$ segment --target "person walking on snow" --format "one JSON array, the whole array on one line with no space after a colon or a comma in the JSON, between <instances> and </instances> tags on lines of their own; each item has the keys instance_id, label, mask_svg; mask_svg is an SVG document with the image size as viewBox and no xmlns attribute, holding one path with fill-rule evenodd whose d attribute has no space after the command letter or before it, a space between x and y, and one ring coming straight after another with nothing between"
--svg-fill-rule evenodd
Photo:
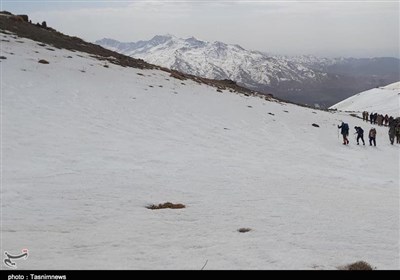
<instances>
[{"instance_id":1,"label":"person walking on snow","mask_svg":"<svg viewBox=\"0 0 400 280\"><path fill-rule=\"evenodd\" d=\"M393 145L395 137L395 128L394 126L390 126L388 134L389 134L390 143Z\"/></svg>"},{"instance_id":2,"label":"person walking on snow","mask_svg":"<svg viewBox=\"0 0 400 280\"><path fill-rule=\"evenodd\" d=\"M349 139L348 141L347 137L349 133L349 127L347 123L342 122L340 126L338 126L338 129L341 129L341 133L343 137L343 145L349 144Z\"/></svg>"},{"instance_id":3,"label":"person walking on snow","mask_svg":"<svg viewBox=\"0 0 400 280\"><path fill-rule=\"evenodd\" d=\"M354 128L355 128L357 136L357 145L359 145L359 139L361 139L363 143L364 146L365 144L363 137L363 134L364 132L362 128L360 127L355 126Z\"/></svg>"},{"instance_id":4,"label":"person walking on snow","mask_svg":"<svg viewBox=\"0 0 400 280\"><path fill-rule=\"evenodd\" d=\"M399 144L400 144L400 123L395 127L396 143Z\"/></svg>"},{"instance_id":5,"label":"person walking on snow","mask_svg":"<svg viewBox=\"0 0 400 280\"><path fill-rule=\"evenodd\" d=\"M371 128L369 132L369 141L371 147L372 145L372 141L374 144L375 147L376 145L376 130L375 128Z\"/></svg>"}]
</instances>

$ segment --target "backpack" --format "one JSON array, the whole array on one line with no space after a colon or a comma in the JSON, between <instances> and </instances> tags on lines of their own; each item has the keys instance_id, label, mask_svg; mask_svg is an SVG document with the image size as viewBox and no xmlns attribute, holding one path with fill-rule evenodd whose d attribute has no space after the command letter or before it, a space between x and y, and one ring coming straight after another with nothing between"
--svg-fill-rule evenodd
<instances>
[{"instance_id":1,"label":"backpack","mask_svg":"<svg viewBox=\"0 0 400 280\"><path fill-rule=\"evenodd\" d=\"M369 137L375 137L376 136L376 132L375 128L372 128L369 133Z\"/></svg>"},{"instance_id":2,"label":"backpack","mask_svg":"<svg viewBox=\"0 0 400 280\"><path fill-rule=\"evenodd\" d=\"M360 126L358 129L358 134L363 134L364 131L363 130Z\"/></svg>"},{"instance_id":3,"label":"backpack","mask_svg":"<svg viewBox=\"0 0 400 280\"><path fill-rule=\"evenodd\" d=\"M348 131L349 129L349 127L347 123L343 123L342 127L343 131Z\"/></svg>"}]
</instances>

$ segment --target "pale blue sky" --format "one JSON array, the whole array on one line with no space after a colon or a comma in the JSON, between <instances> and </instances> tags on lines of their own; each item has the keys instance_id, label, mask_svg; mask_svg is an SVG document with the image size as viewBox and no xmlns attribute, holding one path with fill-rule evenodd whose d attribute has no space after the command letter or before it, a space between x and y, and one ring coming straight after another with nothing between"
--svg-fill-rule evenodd
<instances>
[{"instance_id":1,"label":"pale blue sky","mask_svg":"<svg viewBox=\"0 0 400 280\"><path fill-rule=\"evenodd\" d=\"M195 1L97 1L93 0L79 1L60 1L13 0L9 1L1 1L2 9L16 14L21 13L28 14L34 22L46 21L48 25L68 35L80 37L90 42L106 37L124 41L148 40L156 35L171 34L184 38L192 36L205 41L220 41L233 44L238 44L245 48L279 54L297 55L302 54L310 54L322 56L349 56L358 57L391 56L399 57L399 13L399 1L305 1Z\"/></svg>"}]
</instances>

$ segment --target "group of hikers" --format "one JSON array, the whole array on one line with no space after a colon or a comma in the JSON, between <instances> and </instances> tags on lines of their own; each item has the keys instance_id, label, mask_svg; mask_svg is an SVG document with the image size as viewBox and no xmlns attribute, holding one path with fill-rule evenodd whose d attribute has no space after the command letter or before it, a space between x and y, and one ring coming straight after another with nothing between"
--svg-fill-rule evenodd
<instances>
[{"instance_id":1,"label":"group of hikers","mask_svg":"<svg viewBox=\"0 0 400 280\"><path fill-rule=\"evenodd\" d=\"M343 137L343 143L344 145L348 145L349 143L348 137L349 133L349 127L347 123L342 122L340 126L338 124L338 128L341 129L341 133ZM359 139L360 141L360 138L363 143L363 145L365 145L364 136L364 130L360 127L356 126L354 127L356 131L357 137L356 142L357 140L357 145L359 145ZM375 128L371 128L369 132L369 142L371 147L373 143L374 146L376 146L376 130Z\"/></svg>"},{"instance_id":2,"label":"group of hikers","mask_svg":"<svg viewBox=\"0 0 400 280\"><path fill-rule=\"evenodd\" d=\"M363 121L370 122L370 124L376 124L379 126L383 126L383 125L387 126L394 120L393 116L391 116L389 117L386 113L385 115L376 113L370 113L366 111L363 111L362 114Z\"/></svg>"},{"instance_id":3,"label":"group of hikers","mask_svg":"<svg viewBox=\"0 0 400 280\"><path fill-rule=\"evenodd\" d=\"M385 120L385 125L389 126L389 130L388 132L390 143L393 145L396 136L396 143L400 145L400 118L393 119L393 117L387 118L387 124L386 123L386 119L387 115L382 119ZM348 137L349 133L349 125L343 121L340 126L338 124L338 128L341 129L341 133L343 137L343 145L348 145L349 143ZM356 140L358 146L361 139L363 145L365 145L364 136L364 131L360 126L355 126L354 128L356 132L357 136ZM370 146L376 146L376 135L377 133L375 128L371 128L368 133L369 141ZM368 112L363 112L363 120L365 120L365 117L368 118ZM374 121L370 123L376 123ZM381 114L377 117L382 116Z\"/></svg>"}]
</instances>

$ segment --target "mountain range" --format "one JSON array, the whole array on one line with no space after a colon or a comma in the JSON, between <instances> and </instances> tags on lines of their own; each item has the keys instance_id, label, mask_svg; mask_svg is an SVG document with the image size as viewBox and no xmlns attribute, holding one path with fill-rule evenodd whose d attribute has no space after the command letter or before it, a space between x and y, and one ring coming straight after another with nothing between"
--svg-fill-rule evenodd
<instances>
[{"instance_id":1,"label":"mountain range","mask_svg":"<svg viewBox=\"0 0 400 280\"><path fill-rule=\"evenodd\" d=\"M361 91L399 81L400 69L400 60L395 58L323 58L312 56L302 56L292 57L280 55L272 55L259 51L247 50L240 46L221 42L207 42L191 37L184 39L171 35L158 35L147 41L129 42L120 42L116 40L105 38L94 42L108 49L133 57L142 59L150 63L177 70L194 75L214 79L230 79L245 87L259 91L272 94L277 97L304 104L320 106L325 108Z\"/></svg>"}]
</instances>

